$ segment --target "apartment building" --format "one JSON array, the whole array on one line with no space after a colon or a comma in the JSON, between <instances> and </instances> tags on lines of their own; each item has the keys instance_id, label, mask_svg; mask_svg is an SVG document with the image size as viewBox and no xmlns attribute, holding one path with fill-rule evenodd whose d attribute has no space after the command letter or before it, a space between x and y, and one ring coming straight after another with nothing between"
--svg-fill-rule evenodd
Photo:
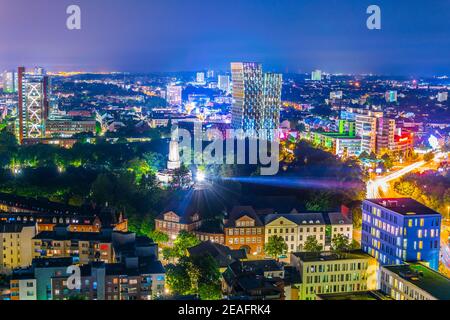
<instances>
[{"instance_id":1,"label":"apartment building","mask_svg":"<svg viewBox=\"0 0 450 320\"><path fill-rule=\"evenodd\" d=\"M55 227L55 231L47 231L41 232L33 238L32 242L33 248L33 258L73 257L76 263L86 264L92 261L102 261L107 263L111 263L115 261L115 253L112 241L112 229L105 229L100 232L91 233L89 232L71 232L64 226L60 227Z\"/></svg>"},{"instance_id":2,"label":"apartment building","mask_svg":"<svg viewBox=\"0 0 450 320\"><path fill-rule=\"evenodd\" d=\"M162 297L165 293L165 271L160 261L155 261L151 260L138 263L122 263L106 264L102 262L95 262L81 267L81 288L78 290L70 290L67 286L68 275L55 276L51 280L51 284L52 300L65 300L72 295L84 296L87 300L151 300Z\"/></svg>"},{"instance_id":3,"label":"apartment building","mask_svg":"<svg viewBox=\"0 0 450 320\"><path fill-rule=\"evenodd\" d=\"M40 257L33 260L31 266L25 269L15 269L10 283L11 289L11 300L55 300L66 299L74 295L78 297L82 296L89 299L108 300L146 300L160 297L164 294L165 272L158 258L158 245L146 237L141 237L129 232L112 232L109 237L114 250L114 261L110 263L100 258L101 254L96 255L96 259L84 264L80 263L80 257L76 254L68 255L64 257ZM73 272L67 268L74 265L80 267L81 286L78 290L71 289L67 286L68 278Z\"/></svg>"},{"instance_id":4,"label":"apartment building","mask_svg":"<svg viewBox=\"0 0 450 320\"><path fill-rule=\"evenodd\" d=\"M29 276L17 275L10 280L10 294L9 298L12 300L19 300L23 301L32 300L37 300L37 286L36 279L31 279Z\"/></svg>"},{"instance_id":5,"label":"apartment building","mask_svg":"<svg viewBox=\"0 0 450 320\"><path fill-rule=\"evenodd\" d=\"M369 154L373 152L376 153L377 143L377 138L376 140L377 132L377 119L381 117L384 114L377 112L369 112L366 114L358 114L355 116L356 126L356 135L361 137L361 151L369 153Z\"/></svg>"},{"instance_id":6,"label":"apartment building","mask_svg":"<svg viewBox=\"0 0 450 320\"><path fill-rule=\"evenodd\" d=\"M89 207L75 207L52 202L44 199L38 199L23 197L15 195L0 193L0 222L5 221L30 222L37 223L37 231L52 231L58 225L66 225L71 231L78 232L99 232L101 228L113 228L119 231L127 231L128 227L127 220L122 213L108 207L93 209Z\"/></svg>"},{"instance_id":7,"label":"apartment building","mask_svg":"<svg viewBox=\"0 0 450 320\"><path fill-rule=\"evenodd\" d=\"M135 257L124 262L110 264L102 262L94 262L80 266L80 289L72 289L68 288L69 267L73 265L73 260L69 258L60 258L34 259L31 267L26 270L19 270L13 276L10 282L11 294L11 300L65 300L75 296L79 298L82 297L88 300L150 300L161 297L165 294L165 271L160 261L156 260L151 257Z\"/></svg>"},{"instance_id":8,"label":"apartment building","mask_svg":"<svg viewBox=\"0 0 450 320\"><path fill-rule=\"evenodd\" d=\"M22 267L26 267L30 265L33 257L32 239L36 234L36 223L8 222L0 221L0 273L10 273L15 268Z\"/></svg>"}]
</instances>

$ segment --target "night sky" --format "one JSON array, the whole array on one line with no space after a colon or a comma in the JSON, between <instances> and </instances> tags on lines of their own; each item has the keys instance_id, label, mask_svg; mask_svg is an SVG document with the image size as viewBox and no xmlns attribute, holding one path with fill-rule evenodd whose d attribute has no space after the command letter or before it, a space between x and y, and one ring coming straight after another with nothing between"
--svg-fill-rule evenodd
<instances>
[{"instance_id":1,"label":"night sky","mask_svg":"<svg viewBox=\"0 0 450 320\"><path fill-rule=\"evenodd\" d=\"M124 71L137 72L166 71L191 71L209 68L228 70L230 61L262 61L265 70L288 72L308 72L316 68L331 72L360 73L374 73L392 75L450 75L450 0L213 0L0 0L0 70L14 68L20 64L28 66L40 65L52 70ZM66 7L71 4L80 5L82 12L82 28L79 32L66 29ZM368 30L366 26L366 8L372 4L380 5L382 12L382 30Z\"/></svg>"}]
</instances>

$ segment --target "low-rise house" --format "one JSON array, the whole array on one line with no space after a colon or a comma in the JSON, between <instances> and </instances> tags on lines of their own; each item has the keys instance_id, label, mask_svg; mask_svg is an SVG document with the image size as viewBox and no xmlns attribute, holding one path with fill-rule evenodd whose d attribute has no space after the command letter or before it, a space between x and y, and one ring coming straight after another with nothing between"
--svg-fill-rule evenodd
<instances>
[{"instance_id":1,"label":"low-rise house","mask_svg":"<svg viewBox=\"0 0 450 320\"><path fill-rule=\"evenodd\" d=\"M221 274L226 270L228 266L235 262L247 259L247 256L245 251L241 249L233 250L225 246L211 241L206 241L208 242L203 242L196 246L189 248L188 251L189 256L195 257L196 256L202 256L208 254L217 261Z\"/></svg>"},{"instance_id":2,"label":"low-rise house","mask_svg":"<svg viewBox=\"0 0 450 320\"><path fill-rule=\"evenodd\" d=\"M253 260L251 261L235 262L229 266L223 274L222 290L224 294L228 299L264 300L285 300L284 289L284 272L283 267L274 260Z\"/></svg>"}]
</instances>

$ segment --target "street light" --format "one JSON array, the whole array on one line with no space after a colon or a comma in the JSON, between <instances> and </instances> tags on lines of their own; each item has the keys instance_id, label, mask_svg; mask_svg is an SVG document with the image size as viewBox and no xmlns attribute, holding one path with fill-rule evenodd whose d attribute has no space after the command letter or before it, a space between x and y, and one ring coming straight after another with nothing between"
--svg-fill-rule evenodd
<instances>
[{"instance_id":1,"label":"street light","mask_svg":"<svg viewBox=\"0 0 450 320\"><path fill-rule=\"evenodd\" d=\"M202 182L205 181L206 177L205 173L204 172L199 170L197 173L196 177L196 181L198 182Z\"/></svg>"}]
</instances>

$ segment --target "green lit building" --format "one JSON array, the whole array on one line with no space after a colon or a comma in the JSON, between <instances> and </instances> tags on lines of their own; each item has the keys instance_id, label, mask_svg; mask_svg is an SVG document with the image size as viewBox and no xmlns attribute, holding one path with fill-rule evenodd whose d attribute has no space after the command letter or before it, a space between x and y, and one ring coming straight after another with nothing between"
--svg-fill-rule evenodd
<instances>
[{"instance_id":1,"label":"green lit building","mask_svg":"<svg viewBox=\"0 0 450 320\"><path fill-rule=\"evenodd\" d=\"M310 132L310 140L320 147L324 149L330 150L332 153L341 157L345 157L358 156L361 152L361 138L356 136L356 126L354 121L343 120L339 120L338 127L338 132Z\"/></svg>"}]
</instances>

